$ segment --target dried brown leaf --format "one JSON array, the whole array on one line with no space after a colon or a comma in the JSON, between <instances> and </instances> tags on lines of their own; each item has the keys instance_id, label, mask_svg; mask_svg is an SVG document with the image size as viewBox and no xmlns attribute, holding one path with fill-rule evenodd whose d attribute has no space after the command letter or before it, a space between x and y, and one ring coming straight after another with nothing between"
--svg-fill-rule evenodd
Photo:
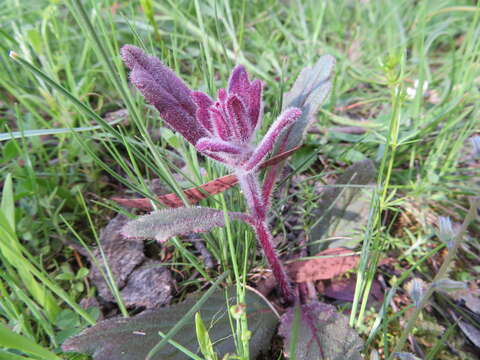
<instances>
[{"instance_id":1,"label":"dried brown leaf","mask_svg":"<svg viewBox=\"0 0 480 360\"><path fill-rule=\"evenodd\" d=\"M148 309L158 307L169 303L172 297L173 281L169 270L158 262L149 260L133 271L129 277L126 285L121 291L121 296L124 302L127 307L144 307Z\"/></svg>"},{"instance_id":2,"label":"dried brown leaf","mask_svg":"<svg viewBox=\"0 0 480 360\"><path fill-rule=\"evenodd\" d=\"M121 288L125 285L128 277L135 268L144 261L145 257L142 243L125 239L120 233L121 228L127 223L129 219L123 215L118 214L100 232L100 242L106 260L118 287ZM97 289L100 296L108 301L114 301L113 297L102 273L97 266L92 266L89 275L89 277ZM95 249L93 253L97 262L102 269L103 273L106 274L105 262L99 249Z\"/></svg>"},{"instance_id":3,"label":"dried brown leaf","mask_svg":"<svg viewBox=\"0 0 480 360\"><path fill-rule=\"evenodd\" d=\"M320 258L298 261L287 265L287 271L293 280L298 283L320 280L330 279L343 274L357 266L359 261L359 256L353 254L351 250L342 248L330 248L315 255L317 256L323 256Z\"/></svg>"}]
</instances>

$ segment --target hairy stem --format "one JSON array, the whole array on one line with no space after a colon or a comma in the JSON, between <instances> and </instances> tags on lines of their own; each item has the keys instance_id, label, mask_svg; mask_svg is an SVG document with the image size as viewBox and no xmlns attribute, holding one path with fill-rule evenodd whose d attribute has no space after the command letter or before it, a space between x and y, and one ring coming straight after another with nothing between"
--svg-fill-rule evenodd
<instances>
[{"instance_id":1,"label":"hairy stem","mask_svg":"<svg viewBox=\"0 0 480 360\"><path fill-rule=\"evenodd\" d=\"M272 236L269 229L266 221L262 221L264 222L259 222L255 225L254 229L258 239L262 247L268 262L276 279L278 283L279 289L282 296L287 303L292 303L294 299L291 286L290 284L290 280L279 258L276 253L275 249L272 242Z\"/></svg>"},{"instance_id":2,"label":"hairy stem","mask_svg":"<svg viewBox=\"0 0 480 360\"><path fill-rule=\"evenodd\" d=\"M274 165L267 171L262 188L262 196L263 200L269 208L270 204L270 200L273 189L279 172L282 170L284 162L281 162ZM286 132L285 136L283 138L280 146L279 153L284 153L288 138L291 132L292 128L289 128Z\"/></svg>"},{"instance_id":3,"label":"hairy stem","mask_svg":"<svg viewBox=\"0 0 480 360\"><path fill-rule=\"evenodd\" d=\"M287 303L292 303L294 298L293 293L288 276L276 252L272 241L272 237L266 217L268 212L268 204L264 201L260 187L259 187L256 175L252 173L246 174L237 174L241 188L245 197L252 216L253 222L250 224L254 230L258 240L261 245L267 261L278 284L281 295Z\"/></svg>"}]
</instances>

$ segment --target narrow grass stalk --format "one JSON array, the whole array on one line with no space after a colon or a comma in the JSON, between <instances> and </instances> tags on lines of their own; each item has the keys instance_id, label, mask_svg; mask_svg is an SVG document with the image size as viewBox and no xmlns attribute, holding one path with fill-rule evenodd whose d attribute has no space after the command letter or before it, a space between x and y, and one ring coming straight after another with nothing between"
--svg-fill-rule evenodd
<instances>
[{"instance_id":1,"label":"narrow grass stalk","mask_svg":"<svg viewBox=\"0 0 480 360\"><path fill-rule=\"evenodd\" d=\"M120 293L114 277L110 267L108 264L108 260L106 255L103 249L101 242L90 215L89 211L82 193L79 190L78 197L82 206L83 207L89 224L102 258L103 264L105 267L107 275L106 281L109 286L123 316L125 317L129 317L129 315ZM98 268L101 269L101 266ZM73 228L70 229L73 230ZM96 265L99 266L99 264Z\"/></svg>"},{"instance_id":2,"label":"narrow grass stalk","mask_svg":"<svg viewBox=\"0 0 480 360\"><path fill-rule=\"evenodd\" d=\"M237 254L237 250L234 245L233 240L233 235L231 231L231 225L224 196L222 194L221 198L223 207L227 240L230 257L233 266L236 288L237 305L245 304L245 278L242 279L239 269L238 262L240 258ZM248 331L248 324L246 314L244 311L236 321L237 329L236 333L238 338L237 343L237 349L238 347L238 343L242 344L239 350L239 355L245 359L249 359L249 346L248 341L245 337Z\"/></svg>"},{"instance_id":3,"label":"narrow grass stalk","mask_svg":"<svg viewBox=\"0 0 480 360\"><path fill-rule=\"evenodd\" d=\"M8 267L7 273L10 273L11 277L15 277L19 279L28 290L33 299L44 308L49 321L53 321L60 311L59 307L51 292L46 289L42 283L38 281L33 270L41 269L41 265L36 263L31 263L29 258L25 256L24 248L19 239L16 233L14 198L13 191L12 176L8 174L4 183L0 209L0 258Z\"/></svg>"},{"instance_id":4,"label":"narrow grass stalk","mask_svg":"<svg viewBox=\"0 0 480 360\"><path fill-rule=\"evenodd\" d=\"M197 360L204 360L199 356L194 353L187 348L182 345L174 340L170 338L166 340L168 341L168 343L176 348L187 356L190 358L188 359ZM166 338L166 334L161 331L158 331L159 335L164 339ZM206 359L209 360L211 359Z\"/></svg>"},{"instance_id":5,"label":"narrow grass stalk","mask_svg":"<svg viewBox=\"0 0 480 360\"><path fill-rule=\"evenodd\" d=\"M350 324L352 327L358 310L356 326L359 326L363 320L369 295L377 265L384 245L381 236L383 211L389 207L390 196L388 192L393 171L396 152L399 145L399 140L401 112L401 107L403 103L403 87L400 83L403 81L404 65L404 57L402 57L391 64L385 64L385 71L390 85L392 108L392 112L390 120L388 138L386 139L384 152L379 171L377 182L378 186L372 198L372 211L369 217L368 229L362 249L362 253L350 319ZM400 69L396 70L396 61L400 62ZM357 309L360 302L360 310ZM373 235L373 240L369 238ZM376 232L369 232L373 230Z\"/></svg>"},{"instance_id":6,"label":"narrow grass stalk","mask_svg":"<svg viewBox=\"0 0 480 360\"><path fill-rule=\"evenodd\" d=\"M113 50L111 44L105 41L100 37L90 19L84 6L80 0L70 0L69 2L72 12L90 40L103 64L111 81L117 90L122 96L124 102L132 119L139 130L144 140L150 149L153 156L163 177L172 189L182 200L187 207L190 205L188 200L169 170L163 158L159 155L157 150L151 139L145 126L142 121L138 110L134 103L126 82L124 78L119 75L123 72L120 68L116 68L111 58L118 58L118 49ZM101 32L103 32L104 38L107 37L103 21L100 19L98 24Z\"/></svg>"},{"instance_id":7,"label":"narrow grass stalk","mask_svg":"<svg viewBox=\"0 0 480 360\"><path fill-rule=\"evenodd\" d=\"M0 345L5 348L20 350L25 353L33 355L41 359L48 360L61 360L61 358L41 346L30 340L25 337L15 333L11 330L0 323Z\"/></svg>"},{"instance_id":8,"label":"narrow grass stalk","mask_svg":"<svg viewBox=\"0 0 480 360\"><path fill-rule=\"evenodd\" d=\"M395 294L398 289L399 284L402 284L412 273L414 271L421 265L426 261L443 249L447 245L441 244L443 245L438 246L429 252L416 262L411 268L403 272L396 282L396 284L390 289L385 297L382 307L372 327L366 342L366 347L368 347L374 339L376 334L380 328L381 323L383 323L383 327L386 328L388 324L392 319L388 317L388 308L391 300Z\"/></svg>"}]
</instances>

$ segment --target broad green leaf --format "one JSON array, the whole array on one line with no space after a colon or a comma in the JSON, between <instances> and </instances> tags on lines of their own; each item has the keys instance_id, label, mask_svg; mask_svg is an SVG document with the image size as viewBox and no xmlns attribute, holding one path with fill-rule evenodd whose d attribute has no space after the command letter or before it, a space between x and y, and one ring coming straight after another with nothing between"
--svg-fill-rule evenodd
<instances>
[{"instance_id":1,"label":"broad green leaf","mask_svg":"<svg viewBox=\"0 0 480 360\"><path fill-rule=\"evenodd\" d=\"M184 208L163 209L138 218L126 224L122 229L122 233L125 237L133 239L155 239L161 243L176 235L185 235L194 232L204 232L216 227L220 227L224 226L224 215L223 211L210 208L198 207ZM241 214L229 213L232 218L241 218Z\"/></svg>"},{"instance_id":2,"label":"broad green leaf","mask_svg":"<svg viewBox=\"0 0 480 360\"><path fill-rule=\"evenodd\" d=\"M335 59L330 55L323 55L313 67L307 67L302 70L292 87L290 91L285 94L283 98L283 110L293 106L302 109L302 115L288 131L282 136L288 136L285 146L281 151L287 151L301 144L308 127L315 117L320 107L331 90L331 76L335 63ZM282 144L282 141L278 141L277 144ZM278 153L279 147L274 153Z\"/></svg>"},{"instance_id":3,"label":"broad green leaf","mask_svg":"<svg viewBox=\"0 0 480 360\"><path fill-rule=\"evenodd\" d=\"M27 338L21 335L15 333L11 330L3 325L0 324L0 346L6 349L12 349L21 350L22 352L36 356L46 360L62 360L51 352Z\"/></svg>"},{"instance_id":4,"label":"broad green leaf","mask_svg":"<svg viewBox=\"0 0 480 360\"><path fill-rule=\"evenodd\" d=\"M360 162L355 163L346 169L333 186L326 189L323 193L315 213L317 219L311 231L309 250L310 254L315 254L324 249L321 244L325 245L324 240L334 237L341 239L329 243L329 248L344 247L351 248L357 245L361 238L359 231L367 224L370 211L370 207L371 197L373 193L373 187L368 185L374 181L376 170L372 160L365 160Z\"/></svg>"},{"instance_id":5,"label":"broad green leaf","mask_svg":"<svg viewBox=\"0 0 480 360\"><path fill-rule=\"evenodd\" d=\"M194 307L202 294L194 294L181 303L144 312L136 316L128 318L117 318L103 321L64 343L63 350L82 352L92 355L94 360L144 360L152 348L162 339L159 335L159 331L166 333L176 325L186 313ZM214 351L221 357L228 353L235 353L235 346L228 311L230 305L235 302L234 290L229 290L227 296L230 302L226 303L226 295L224 290L217 289L209 299L202 304L198 310L201 314L209 335L214 345ZM251 333L250 346L250 353L253 360L262 350L268 350L278 319L264 299L251 291L247 291L246 298L248 322ZM194 353L199 353L195 322L193 318L178 333L173 335L173 340ZM165 344L150 360L184 360L187 356L171 344Z\"/></svg>"},{"instance_id":6,"label":"broad green leaf","mask_svg":"<svg viewBox=\"0 0 480 360\"><path fill-rule=\"evenodd\" d=\"M288 357L298 360L362 360L360 353L362 346L362 342L359 336L353 329L349 327L347 317L337 312L333 306L318 302L312 302L308 304L301 305L300 310L301 314L296 316L296 312L298 312L298 307L290 307L281 318L281 324L279 329L279 333L284 339L284 347ZM296 326L296 346L292 346L291 342L294 341L292 334ZM298 316L300 319L297 327L294 322L298 320ZM290 353L295 350L295 354Z\"/></svg>"}]
</instances>

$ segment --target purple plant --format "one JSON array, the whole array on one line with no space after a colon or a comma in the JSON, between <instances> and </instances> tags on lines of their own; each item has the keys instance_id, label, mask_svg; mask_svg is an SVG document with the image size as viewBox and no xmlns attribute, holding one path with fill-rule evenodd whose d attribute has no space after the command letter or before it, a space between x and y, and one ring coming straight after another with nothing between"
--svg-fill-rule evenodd
<instances>
[{"instance_id":1,"label":"purple plant","mask_svg":"<svg viewBox=\"0 0 480 360\"><path fill-rule=\"evenodd\" d=\"M291 283L276 253L268 223L268 217L270 206L270 195L278 172L276 168L268 173L262 185L257 174L258 166L274 148L288 146L289 131L299 118L305 123L301 132L309 121L310 113L302 115L302 111L297 107L286 108L270 128L258 145L254 144L256 133L262 122L262 95L263 83L258 80L250 81L244 66L238 66L233 70L228 83L228 88L219 90L215 102L205 93L190 90L171 70L166 67L155 57L146 55L141 49L131 45L126 45L121 50L123 61L131 69L130 80L140 91L148 102L155 106L166 123L196 147L199 152L231 168L238 179L249 209L249 214L231 213L231 218L245 221L253 228L279 286L280 294L286 303L292 303L294 299ZM164 209L133 222L123 230L126 237L139 238L161 238L166 234L174 235L183 233L187 230L184 223L176 232L174 223L167 224L159 219L174 219L172 209ZM188 230L192 231L205 231L215 226L223 226L221 218L223 213L215 209L197 208L196 214L203 212L210 216L199 216ZM299 95L294 99L301 105L308 103L310 94L315 90L312 83L308 93ZM315 94L313 107L319 103L318 97L323 101L328 88L320 94ZM313 81L305 76L303 80Z\"/></svg>"}]
</instances>

